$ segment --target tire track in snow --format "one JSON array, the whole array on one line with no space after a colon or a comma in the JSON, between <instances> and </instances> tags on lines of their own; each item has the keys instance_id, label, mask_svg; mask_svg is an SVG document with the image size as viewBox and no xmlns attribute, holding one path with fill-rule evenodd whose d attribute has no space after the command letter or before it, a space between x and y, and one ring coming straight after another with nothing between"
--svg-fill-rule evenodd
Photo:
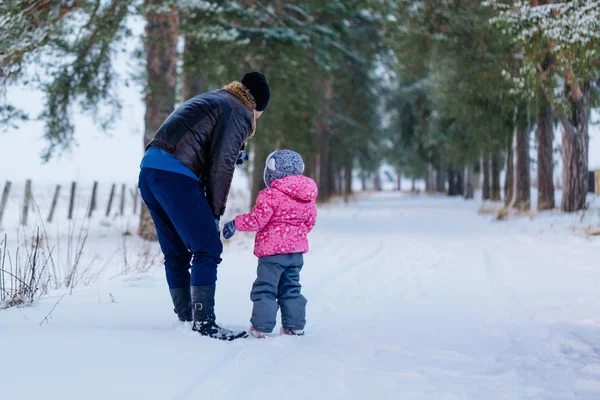
<instances>
[{"instance_id":1,"label":"tire track in snow","mask_svg":"<svg viewBox=\"0 0 600 400\"><path fill-rule=\"evenodd\" d=\"M508 283L503 271L501 257L504 253L497 250L490 251L491 246L482 248L483 264L485 274L488 285L498 300L502 300L503 309L507 315L509 320L513 321L518 320L523 320L523 303L516 294L514 290Z\"/></svg>"},{"instance_id":2,"label":"tire track in snow","mask_svg":"<svg viewBox=\"0 0 600 400\"><path fill-rule=\"evenodd\" d=\"M372 273L374 266L384 258L382 251L385 246L381 243L368 254L356 257L342 263L331 263L330 267L326 271L324 266L319 266L326 274L319 273L319 277L308 284L310 289L308 292L313 294L308 296L310 301L310 297L315 296L318 300L319 306L322 310L319 315L324 310L330 311L325 314L340 312L338 308L340 304L343 307L350 305L347 299L350 295L352 300L356 300L356 293L351 293L352 288L356 285L357 277L366 283L370 281L364 279L364 275ZM317 326L321 324L317 321L315 321ZM350 280L350 284L346 284Z\"/></svg>"},{"instance_id":3,"label":"tire track in snow","mask_svg":"<svg viewBox=\"0 0 600 400\"><path fill-rule=\"evenodd\" d=\"M199 365L203 368L192 380L188 379L188 383L181 388L172 398L174 400L194 399L198 398L198 391L203 393L202 398L212 399L213 398L223 398L218 395L223 384L228 380L222 377L230 377L226 370L231 368L231 364L239 364L257 354L251 355L251 351L247 347L237 346L232 343L217 343L221 345L231 345L236 346L229 350L222 356L216 360L204 358L200 361ZM205 396L208 384L213 388L210 391L211 396ZM205 340L215 340L207 338Z\"/></svg>"},{"instance_id":4,"label":"tire track in snow","mask_svg":"<svg viewBox=\"0 0 600 400\"><path fill-rule=\"evenodd\" d=\"M382 251L385 246L380 242L375 249L365 255L353 258L350 258L350 260L337 263L337 266L331 269L327 275L319 279L317 283L319 287L332 282L332 276L336 277L335 281L338 281L347 275L353 273L358 268L367 264L372 264L376 261L381 258ZM313 282L314 287L315 282Z\"/></svg>"},{"instance_id":5,"label":"tire track in snow","mask_svg":"<svg viewBox=\"0 0 600 400\"><path fill-rule=\"evenodd\" d=\"M566 398L597 399L600 392L597 375L585 372L593 369L600 362L600 351L597 346L576 332L569 331L559 325L536 320L539 311L534 308L536 304L523 301L513 286L509 283L506 275L512 269L501 267L508 265L520 272L519 268L525 269L524 278L535 277L545 269L538 266L547 266L550 271L554 271L553 267L563 268L563 260L574 260L569 256L578 254L567 246L562 246L558 249L528 235L521 235L508 242L504 238L482 248L485 272L488 279L488 284L498 298L503 298L502 308L511 324L503 329L511 344L509 348L497 357L497 362L507 370L517 371L522 387L538 386L551 390L552 398ZM519 257L522 251L527 253L528 260L536 260L534 265ZM525 287L529 287L526 281L520 283ZM591 379L580 379L587 374ZM562 255L557 258L556 251Z\"/></svg>"}]
</instances>

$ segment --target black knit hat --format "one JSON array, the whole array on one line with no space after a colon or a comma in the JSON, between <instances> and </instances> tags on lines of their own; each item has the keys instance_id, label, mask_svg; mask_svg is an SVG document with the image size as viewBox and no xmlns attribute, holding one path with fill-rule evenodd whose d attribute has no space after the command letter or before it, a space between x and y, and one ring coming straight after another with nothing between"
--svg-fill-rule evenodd
<instances>
[{"instance_id":1,"label":"black knit hat","mask_svg":"<svg viewBox=\"0 0 600 400\"><path fill-rule=\"evenodd\" d=\"M269 86L267 80L265 76L259 72L250 72L245 74L241 81L241 82L250 92L254 98L256 102L257 106L257 111L263 111L266 109L270 99L270 91Z\"/></svg>"}]
</instances>

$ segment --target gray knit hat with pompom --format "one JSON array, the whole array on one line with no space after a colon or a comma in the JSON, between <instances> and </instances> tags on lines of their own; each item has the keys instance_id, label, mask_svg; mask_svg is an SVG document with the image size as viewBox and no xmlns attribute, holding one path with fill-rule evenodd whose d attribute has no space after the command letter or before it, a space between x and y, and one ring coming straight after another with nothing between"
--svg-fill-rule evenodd
<instances>
[{"instance_id":1,"label":"gray knit hat with pompom","mask_svg":"<svg viewBox=\"0 0 600 400\"><path fill-rule=\"evenodd\" d=\"M304 163L301 156L296 152L289 150L279 150L270 154L267 158L264 173L264 181L267 187L269 187L273 181L292 176L302 175L304 171Z\"/></svg>"}]
</instances>

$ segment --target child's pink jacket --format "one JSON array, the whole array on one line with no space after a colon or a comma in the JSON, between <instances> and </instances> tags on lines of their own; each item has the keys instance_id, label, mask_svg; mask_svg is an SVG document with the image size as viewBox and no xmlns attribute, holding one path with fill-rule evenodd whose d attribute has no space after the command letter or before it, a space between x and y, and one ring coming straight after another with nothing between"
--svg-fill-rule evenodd
<instances>
[{"instance_id":1,"label":"child's pink jacket","mask_svg":"<svg viewBox=\"0 0 600 400\"><path fill-rule=\"evenodd\" d=\"M257 232L254 253L258 258L280 254L307 253L309 249L307 235L315 225L317 213L315 204L318 194L317 184L311 179L304 176L293 176L273 181L270 188L266 188L259 193L255 206L251 213L237 216L235 220L235 226L237 230L242 231Z\"/></svg>"}]
</instances>

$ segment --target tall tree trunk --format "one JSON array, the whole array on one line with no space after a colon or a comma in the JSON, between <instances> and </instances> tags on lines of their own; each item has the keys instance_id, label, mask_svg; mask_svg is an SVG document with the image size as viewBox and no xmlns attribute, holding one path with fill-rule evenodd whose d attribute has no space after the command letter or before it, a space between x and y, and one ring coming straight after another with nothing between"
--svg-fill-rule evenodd
<instances>
[{"instance_id":1,"label":"tall tree trunk","mask_svg":"<svg viewBox=\"0 0 600 400\"><path fill-rule=\"evenodd\" d=\"M542 94L540 97L542 102L539 109L538 118L538 124L536 133L538 156L538 168L537 172L538 190L538 203L537 208L539 211L546 210L551 210L555 208L554 184L553 179L553 128L552 123L553 115L551 105Z\"/></svg>"},{"instance_id":2,"label":"tall tree trunk","mask_svg":"<svg viewBox=\"0 0 600 400\"><path fill-rule=\"evenodd\" d=\"M591 83L586 81L583 85L566 86L565 94L569 101L569 115L559 115L563 130L562 142L563 158L563 193L561 205L561 210L567 212L574 212L585 208L588 189L588 160L589 138L590 99Z\"/></svg>"},{"instance_id":3,"label":"tall tree trunk","mask_svg":"<svg viewBox=\"0 0 600 400\"><path fill-rule=\"evenodd\" d=\"M447 172L448 188L448 195L451 196L455 196L459 194L456 180L456 176L454 171L450 165Z\"/></svg>"},{"instance_id":4,"label":"tall tree trunk","mask_svg":"<svg viewBox=\"0 0 600 400\"><path fill-rule=\"evenodd\" d=\"M337 166L339 165L335 164L336 171L338 183L337 182L338 191L338 195L342 195L344 194L345 186L345 174L344 176L345 170L345 166L343 165Z\"/></svg>"},{"instance_id":5,"label":"tall tree trunk","mask_svg":"<svg viewBox=\"0 0 600 400\"><path fill-rule=\"evenodd\" d=\"M435 192L436 172L434 168L430 165L428 165L427 168L426 185L426 189L425 187L426 192L431 193Z\"/></svg>"},{"instance_id":6,"label":"tall tree trunk","mask_svg":"<svg viewBox=\"0 0 600 400\"><path fill-rule=\"evenodd\" d=\"M341 193L340 190L341 190L340 185L341 178L340 177L340 173L338 172L334 172L333 175L333 195L336 196L340 194Z\"/></svg>"},{"instance_id":7,"label":"tall tree trunk","mask_svg":"<svg viewBox=\"0 0 600 400\"><path fill-rule=\"evenodd\" d=\"M327 177L326 182L329 182L330 185L329 192L331 194L331 198L339 194L338 188L339 178L335 170L333 172L329 171L329 167L324 170L328 173L331 173L331 175Z\"/></svg>"},{"instance_id":8,"label":"tall tree trunk","mask_svg":"<svg viewBox=\"0 0 600 400\"><path fill-rule=\"evenodd\" d=\"M337 194L336 187L336 172L335 165L334 156L332 152L331 145L328 144L327 153L328 156L327 159L328 160L326 169L325 170L328 175L326 180L329 184L328 192L331 198Z\"/></svg>"},{"instance_id":9,"label":"tall tree trunk","mask_svg":"<svg viewBox=\"0 0 600 400\"><path fill-rule=\"evenodd\" d=\"M514 133L511 132L508 143L507 154L506 167L505 192L504 190L505 198L505 207L509 207L513 201L514 193L514 148L513 150Z\"/></svg>"},{"instance_id":10,"label":"tall tree trunk","mask_svg":"<svg viewBox=\"0 0 600 400\"><path fill-rule=\"evenodd\" d=\"M531 190L530 161L529 151L530 147L529 141L530 134L526 123L521 121L526 121L526 109L522 108L518 111L521 115L517 117L516 144L515 157L516 155L516 189L514 207L520 211L529 211L531 208L531 198L530 194Z\"/></svg>"},{"instance_id":11,"label":"tall tree trunk","mask_svg":"<svg viewBox=\"0 0 600 400\"><path fill-rule=\"evenodd\" d=\"M536 134L538 157L537 179L538 183L538 200L537 209L541 211L544 210L550 210L555 208L555 201L553 169L553 113L551 105L547 99L543 89L539 91L540 106L538 112L538 122ZM552 68L554 59L552 52L548 51L541 65L543 73L545 73ZM554 0L546 0L544 4L553 4ZM537 6L537 0L532 1L532 6Z\"/></svg>"},{"instance_id":12,"label":"tall tree trunk","mask_svg":"<svg viewBox=\"0 0 600 400\"><path fill-rule=\"evenodd\" d=\"M376 191L382 191L383 189L381 178L379 171L376 171L374 175L374 186Z\"/></svg>"},{"instance_id":13,"label":"tall tree trunk","mask_svg":"<svg viewBox=\"0 0 600 400\"><path fill-rule=\"evenodd\" d=\"M464 182L464 176L462 172L456 172L456 179L457 195L464 196L464 189L465 191Z\"/></svg>"},{"instance_id":14,"label":"tall tree trunk","mask_svg":"<svg viewBox=\"0 0 600 400\"><path fill-rule=\"evenodd\" d=\"M320 200L325 201L329 200L333 196L333 192L332 188L334 183L330 181L329 166L330 164L329 159L330 161L329 149L328 145L321 144L319 152L320 160L319 165L319 196Z\"/></svg>"},{"instance_id":15,"label":"tall tree trunk","mask_svg":"<svg viewBox=\"0 0 600 400\"><path fill-rule=\"evenodd\" d=\"M445 178L446 178L444 173L441 169L437 169L436 172L436 192L439 193L446 193L446 185Z\"/></svg>"},{"instance_id":16,"label":"tall tree trunk","mask_svg":"<svg viewBox=\"0 0 600 400\"><path fill-rule=\"evenodd\" d=\"M492 153L491 164L491 201L501 201L501 186L500 182L501 166L501 154L499 151L495 151Z\"/></svg>"},{"instance_id":17,"label":"tall tree trunk","mask_svg":"<svg viewBox=\"0 0 600 400\"><path fill-rule=\"evenodd\" d=\"M415 113L418 117L418 131L420 139L426 139L430 137L431 125L431 110L429 106L429 102L426 94L423 92L416 96L414 103ZM434 193L436 190L436 172L432 164L427 165L427 175L425 185L426 186L425 190L429 193Z\"/></svg>"},{"instance_id":18,"label":"tall tree trunk","mask_svg":"<svg viewBox=\"0 0 600 400\"><path fill-rule=\"evenodd\" d=\"M464 178L465 183L464 186L464 195L466 199L473 199L474 197L473 171L473 167L471 165L467 165L469 166L465 167Z\"/></svg>"},{"instance_id":19,"label":"tall tree trunk","mask_svg":"<svg viewBox=\"0 0 600 400\"><path fill-rule=\"evenodd\" d=\"M416 192L416 178L412 178L411 183L411 192Z\"/></svg>"},{"instance_id":20,"label":"tall tree trunk","mask_svg":"<svg viewBox=\"0 0 600 400\"><path fill-rule=\"evenodd\" d=\"M207 81L204 78L202 69L203 65L201 60L198 60L198 56L196 50L199 46L199 39L190 34L186 34L184 43L183 64L183 73L182 80L184 101L191 98L208 91Z\"/></svg>"},{"instance_id":21,"label":"tall tree trunk","mask_svg":"<svg viewBox=\"0 0 600 400\"><path fill-rule=\"evenodd\" d=\"M316 135L315 138L315 175L320 194L319 201L326 201L333 195L335 182L332 177L333 171L330 171L331 167L330 140L330 129L328 123L332 110L333 88L333 78L330 77L324 80L315 80L314 85L315 90L323 95L319 100L319 105L317 114L315 118Z\"/></svg>"},{"instance_id":22,"label":"tall tree trunk","mask_svg":"<svg viewBox=\"0 0 600 400\"><path fill-rule=\"evenodd\" d=\"M398 167L397 172L397 191L401 192L402 190L402 173L400 169Z\"/></svg>"},{"instance_id":23,"label":"tall tree trunk","mask_svg":"<svg viewBox=\"0 0 600 400\"><path fill-rule=\"evenodd\" d=\"M489 153L485 153L482 159L482 169L481 167L483 179L482 186L482 200L490 200L491 196L490 175L490 160Z\"/></svg>"},{"instance_id":24,"label":"tall tree trunk","mask_svg":"<svg viewBox=\"0 0 600 400\"><path fill-rule=\"evenodd\" d=\"M322 144L320 152L321 157L320 176L319 197L321 201L326 201L336 195L336 188L338 180L337 180L334 162L330 144L327 142Z\"/></svg>"},{"instance_id":25,"label":"tall tree trunk","mask_svg":"<svg viewBox=\"0 0 600 400\"><path fill-rule=\"evenodd\" d=\"M304 157L305 167L304 175L316 181L315 176L315 159L314 155L309 155Z\"/></svg>"},{"instance_id":26,"label":"tall tree trunk","mask_svg":"<svg viewBox=\"0 0 600 400\"><path fill-rule=\"evenodd\" d=\"M344 198L346 203L348 203L352 194L352 162L348 162L345 168L344 175L345 180L344 185Z\"/></svg>"},{"instance_id":27,"label":"tall tree trunk","mask_svg":"<svg viewBox=\"0 0 600 400\"><path fill-rule=\"evenodd\" d=\"M173 110L175 102L177 55L177 43L179 32L179 15L175 6L171 6L169 12L158 12L150 10L146 15L146 49L147 63L146 67L147 79L147 88L145 100L146 105L144 138L143 143L145 148L156 131ZM147 207L143 205L138 235L147 240L157 240L155 228ZM160 6L166 1L160 0L144 0L144 6Z\"/></svg>"},{"instance_id":28,"label":"tall tree trunk","mask_svg":"<svg viewBox=\"0 0 600 400\"><path fill-rule=\"evenodd\" d=\"M367 173L363 171L362 170L360 174L361 182L361 187L363 192L365 192L367 189Z\"/></svg>"}]
</instances>

